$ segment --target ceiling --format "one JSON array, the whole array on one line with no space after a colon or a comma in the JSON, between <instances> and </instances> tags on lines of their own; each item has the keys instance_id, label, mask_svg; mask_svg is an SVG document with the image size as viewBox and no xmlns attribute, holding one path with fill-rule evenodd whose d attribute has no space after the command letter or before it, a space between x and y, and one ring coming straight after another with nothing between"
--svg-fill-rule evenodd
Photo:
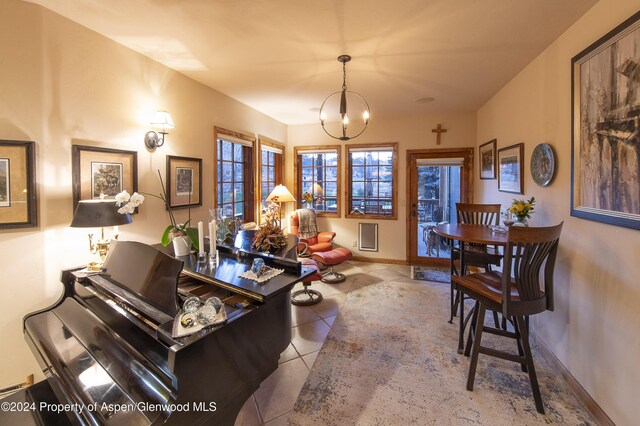
<instances>
[{"instance_id":1,"label":"ceiling","mask_svg":"<svg viewBox=\"0 0 640 426\"><path fill-rule=\"evenodd\" d=\"M319 106L328 95L341 89L342 66L336 59L341 53L354 57L347 65L347 86L366 98L371 108L371 118L430 113L475 111L598 1L596 0L213 0L31 0L36 3L81 24L268 115L286 124L317 123ZM434 98L431 102L416 102L424 98Z\"/></svg>"}]
</instances>

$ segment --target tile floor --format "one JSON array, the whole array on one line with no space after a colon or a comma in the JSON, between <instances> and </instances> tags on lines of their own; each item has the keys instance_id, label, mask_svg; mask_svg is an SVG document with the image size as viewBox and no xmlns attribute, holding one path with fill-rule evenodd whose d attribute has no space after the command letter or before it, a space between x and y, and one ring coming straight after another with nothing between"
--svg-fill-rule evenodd
<instances>
[{"instance_id":1,"label":"tile floor","mask_svg":"<svg viewBox=\"0 0 640 426\"><path fill-rule=\"evenodd\" d=\"M286 425L290 413L337 314L348 293L358 288L386 280L411 280L410 266L348 261L335 269L347 275L347 281L337 284L326 284L318 281L313 283L311 287L323 293L323 301L313 306L292 306L292 342L281 355L278 369L267 378L253 396L247 400L236 420L235 425L249 426L262 425ZM299 283L294 289L302 288Z\"/></svg>"}]
</instances>

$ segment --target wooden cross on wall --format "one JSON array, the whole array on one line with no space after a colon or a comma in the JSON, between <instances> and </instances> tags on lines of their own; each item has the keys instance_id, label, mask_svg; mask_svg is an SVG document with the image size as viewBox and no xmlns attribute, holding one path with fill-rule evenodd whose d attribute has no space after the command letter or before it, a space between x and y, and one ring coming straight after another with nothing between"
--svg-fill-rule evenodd
<instances>
[{"instance_id":1,"label":"wooden cross on wall","mask_svg":"<svg viewBox=\"0 0 640 426\"><path fill-rule=\"evenodd\" d=\"M443 133L447 132L447 130L442 128L441 124L438 124L436 129L432 129L433 134L434 133L437 133L437 145L440 145L441 139L441 133Z\"/></svg>"}]
</instances>

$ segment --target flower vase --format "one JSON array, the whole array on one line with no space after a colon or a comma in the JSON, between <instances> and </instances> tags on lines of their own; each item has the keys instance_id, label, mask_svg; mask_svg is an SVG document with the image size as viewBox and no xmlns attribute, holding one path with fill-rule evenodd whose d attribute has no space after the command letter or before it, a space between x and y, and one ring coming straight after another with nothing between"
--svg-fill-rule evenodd
<instances>
[{"instance_id":1,"label":"flower vase","mask_svg":"<svg viewBox=\"0 0 640 426\"><path fill-rule=\"evenodd\" d=\"M303 202L303 207L307 209L313 209L313 204L311 203L305 202L304 204Z\"/></svg>"},{"instance_id":2,"label":"flower vase","mask_svg":"<svg viewBox=\"0 0 640 426\"><path fill-rule=\"evenodd\" d=\"M191 254L191 241L188 236L178 236L173 238L172 242L173 244L174 252L175 256L185 256Z\"/></svg>"},{"instance_id":3,"label":"flower vase","mask_svg":"<svg viewBox=\"0 0 640 426\"><path fill-rule=\"evenodd\" d=\"M527 227L529 226L527 217L520 217L516 216L515 221L512 226L516 226Z\"/></svg>"}]
</instances>

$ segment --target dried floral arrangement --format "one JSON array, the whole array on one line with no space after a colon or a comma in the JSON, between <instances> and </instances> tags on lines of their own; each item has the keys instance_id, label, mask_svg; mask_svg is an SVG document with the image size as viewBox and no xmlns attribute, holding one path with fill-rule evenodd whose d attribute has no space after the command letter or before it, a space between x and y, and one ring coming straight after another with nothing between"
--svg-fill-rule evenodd
<instances>
[{"instance_id":1,"label":"dried floral arrangement","mask_svg":"<svg viewBox=\"0 0 640 426\"><path fill-rule=\"evenodd\" d=\"M281 249L286 246L287 242L286 238L279 222L276 218L276 214L278 206L274 203L270 203L268 210L265 216L265 223L256 231L253 242L253 247L257 250L264 252L273 253Z\"/></svg>"}]
</instances>

